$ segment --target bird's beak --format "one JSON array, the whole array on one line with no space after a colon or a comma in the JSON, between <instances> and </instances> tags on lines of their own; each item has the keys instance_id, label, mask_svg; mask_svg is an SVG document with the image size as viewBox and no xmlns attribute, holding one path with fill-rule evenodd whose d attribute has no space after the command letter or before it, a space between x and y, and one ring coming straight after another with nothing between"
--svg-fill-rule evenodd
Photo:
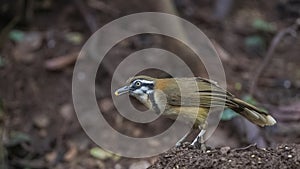
<instances>
[{"instance_id":1,"label":"bird's beak","mask_svg":"<svg viewBox=\"0 0 300 169\"><path fill-rule=\"evenodd\" d=\"M115 91L115 95L118 96L129 92L129 86L125 86L121 88L119 88L119 89Z\"/></svg>"}]
</instances>

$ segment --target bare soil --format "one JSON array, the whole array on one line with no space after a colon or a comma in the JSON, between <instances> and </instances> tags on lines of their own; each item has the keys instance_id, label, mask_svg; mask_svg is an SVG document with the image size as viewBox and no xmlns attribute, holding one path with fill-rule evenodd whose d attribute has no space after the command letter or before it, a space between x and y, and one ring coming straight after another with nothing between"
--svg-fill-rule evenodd
<instances>
[{"instance_id":1,"label":"bare soil","mask_svg":"<svg viewBox=\"0 0 300 169\"><path fill-rule=\"evenodd\" d=\"M300 146L295 144L283 145L273 148L262 149L255 146L251 146L246 148L232 149L228 147L224 147L215 149L210 149L205 152L193 147L188 144L186 144L181 147L174 148L166 152L159 156L158 160L149 168L152 169L163 169L186 168L213 168L226 169L230 168L259 169L263 168L264 169L268 168L271 169L296 169L300 167Z\"/></svg>"}]
</instances>

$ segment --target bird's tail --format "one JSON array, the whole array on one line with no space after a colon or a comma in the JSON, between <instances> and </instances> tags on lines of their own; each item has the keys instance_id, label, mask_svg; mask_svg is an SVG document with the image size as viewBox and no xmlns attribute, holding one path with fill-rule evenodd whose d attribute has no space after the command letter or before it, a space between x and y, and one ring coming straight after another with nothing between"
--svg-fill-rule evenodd
<instances>
[{"instance_id":1,"label":"bird's tail","mask_svg":"<svg viewBox=\"0 0 300 169\"><path fill-rule=\"evenodd\" d=\"M257 125L262 126L270 126L276 124L276 120L269 114L266 112L267 111L261 110L250 104L237 98L234 98L231 100L239 106L239 108L234 108L232 109L243 116L251 122Z\"/></svg>"}]
</instances>

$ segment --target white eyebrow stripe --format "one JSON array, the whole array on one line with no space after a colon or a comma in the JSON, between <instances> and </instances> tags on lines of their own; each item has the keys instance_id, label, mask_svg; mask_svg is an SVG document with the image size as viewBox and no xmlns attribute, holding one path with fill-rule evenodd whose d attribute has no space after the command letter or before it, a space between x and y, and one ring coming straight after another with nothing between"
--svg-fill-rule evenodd
<instances>
[{"instance_id":1,"label":"white eyebrow stripe","mask_svg":"<svg viewBox=\"0 0 300 169\"><path fill-rule=\"evenodd\" d=\"M144 80L140 80L138 79L136 80L132 83L136 83L134 82L139 81L144 84L154 84L154 82L152 81Z\"/></svg>"},{"instance_id":2,"label":"white eyebrow stripe","mask_svg":"<svg viewBox=\"0 0 300 169\"><path fill-rule=\"evenodd\" d=\"M142 94L146 92L148 94L149 94L153 92L153 90L148 88L149 87L143 86L142 87L133 91L133 92L138 94Z\"/></svg>"},{"instance_id":3,"label":"white eyebrow stripe","mask_svg":"<svg viewBox=\"0 0 300 169\"><path fill-rule=\"evenodd\" d=\"M140 89L137 89L133 91L133 93L142 94L144 92Z\"/></svg>"}]
</instances>

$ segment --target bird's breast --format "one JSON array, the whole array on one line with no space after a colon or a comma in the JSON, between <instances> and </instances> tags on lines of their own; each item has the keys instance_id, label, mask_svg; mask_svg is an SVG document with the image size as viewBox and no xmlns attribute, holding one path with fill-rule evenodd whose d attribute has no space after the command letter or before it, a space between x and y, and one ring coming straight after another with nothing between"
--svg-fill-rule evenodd
<instances>
[{"instance_id":1,"label":"bird's breast","mask_svg":"<svg viewBox=\"0 0 300 169\"><path fill-rule=\"evenodd\" d=\"M164 112L167 106L168 106L167 103L167 99L165 94L160 90L155 90L155 92L153 92L152 99L150 96L150 99L152 106L155 111Z\"/></svg>"}]
</instances>

